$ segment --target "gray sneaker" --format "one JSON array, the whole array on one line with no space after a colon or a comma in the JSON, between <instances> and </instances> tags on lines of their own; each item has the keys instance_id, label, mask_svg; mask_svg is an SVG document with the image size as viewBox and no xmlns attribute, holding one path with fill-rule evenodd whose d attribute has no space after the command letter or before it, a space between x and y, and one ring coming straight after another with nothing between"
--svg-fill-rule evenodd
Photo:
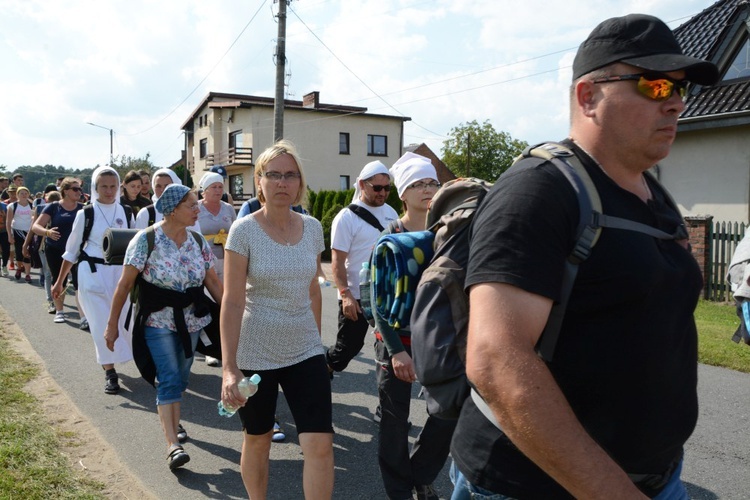
<instances>
[{"instance_id":1,"label":"gray sneaker","mask_svg":"<svg viewBox=\"0 0 750 500\"><path fill-rule=\"evenodd\" d=\"M56 312L56 308L53 302L48 302L47 307L47 312L50 314L55 314Z\"/></svg>"}]
</instances>

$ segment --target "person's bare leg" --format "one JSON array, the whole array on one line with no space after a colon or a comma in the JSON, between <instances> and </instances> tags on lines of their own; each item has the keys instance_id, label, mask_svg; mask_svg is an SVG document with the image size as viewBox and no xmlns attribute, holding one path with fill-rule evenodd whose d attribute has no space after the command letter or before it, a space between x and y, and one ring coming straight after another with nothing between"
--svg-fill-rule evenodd
<instances>
[{"instance_id":1,"label":"person's bare leg","mask_svg":"<svg viewBox=\"0 0 750 500\"><path fill-rule=\"evenodd\" d=\"M334 480L333 433L300 433L299 438L304 457L303 480L303 489L306 500L330 499L332 495Z\"/></svg>"},{"instance_id":2,"label":"person's bare leg","mask_svg":"<svg viewBox=\"0 0 750 500\"><path fill-rule=\"evenodd\" d=\"M179 445L179 441L177 437L177 422L179 422L180 406L180 402L157 406L158 413L168 448Z\"/></svg>"},{"instance_id":3,"label":"person's bare leg","mask_svg":"<svg viewBox=\"0 0 750 500\"><path fill-rule=\"evenodd\" d=\"M249 499L254 500L265 500L267 492L269 476L269 457L273 431L267 433L262 435L251 435L243 432L244 437L243 441L241 457L241 473L244 485L248 494Z\"/></svg>"}]
</instances>

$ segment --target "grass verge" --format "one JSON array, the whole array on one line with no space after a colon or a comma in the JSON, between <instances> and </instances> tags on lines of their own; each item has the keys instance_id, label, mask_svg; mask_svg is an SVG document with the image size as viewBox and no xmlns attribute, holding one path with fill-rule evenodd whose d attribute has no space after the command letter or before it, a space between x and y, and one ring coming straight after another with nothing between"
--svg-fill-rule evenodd
<instances>
[{"instance_id":1,"label":"grass verge","mask_svg":"<svg viewBox=\"0 0 750 500\"><path fill-rule=\"evenodd\" d=\"M72 436L62 436L48 423L39 401L24 390L25 385L39 374L39 369L15 351L5 332L0 331L0 424L0 498L46 499L51 498L102 499L103 484L76 473L71 467L61 449L61 439L70 440Z\"/></svg>"},{"instance_id":2,"label":"grass verge","mask_svg":"<svg viewBox=\"0 0 750 500\"><path fill-rule=\"evenodd\" d=\"M705 364L724 367L735 370L750 373L750 346L742 343L738 344L730 341L739 324L739 319L735 312L735 305L700 300L695 312L695 318L699 336L699 361Z\"/></svg>"}]
</instances>

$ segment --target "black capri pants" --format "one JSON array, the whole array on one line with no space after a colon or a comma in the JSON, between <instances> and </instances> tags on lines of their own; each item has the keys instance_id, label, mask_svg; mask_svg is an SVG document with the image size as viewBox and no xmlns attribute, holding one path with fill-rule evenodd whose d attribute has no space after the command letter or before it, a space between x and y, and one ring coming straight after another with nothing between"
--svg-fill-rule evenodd
<instances>
[{"instance_id":1,"label":"black capri pants","mask_svg":"<svg viewBox=\"0 0 750 500\"><path fill-rule=\"evenodd\" d=\"M299 434L307 432L324 433L333 433L331 383L324 355L320 354L293 365L278 369L262 371L241 370L246 377L258 372L261 378L257 391L238 412L244 429L247 434L260 435L270 432L274 425L279 386L282 388Z\"/></svg>"}]
</instances>

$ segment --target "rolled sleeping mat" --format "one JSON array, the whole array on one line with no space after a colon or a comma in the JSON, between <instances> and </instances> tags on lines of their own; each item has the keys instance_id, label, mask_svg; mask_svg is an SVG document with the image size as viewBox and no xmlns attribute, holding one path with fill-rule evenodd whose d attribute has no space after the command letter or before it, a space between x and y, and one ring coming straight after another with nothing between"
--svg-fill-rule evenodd
<instances>
[{"instance_id":1,"label":"rolled sleeping mat","mask_svg":"<svg viewBox=\"0 0 750 500\"><path fill-rule=\"evenodd\" d=\"M129 243L139 230L137 229L125 229L109 228L105 231L102 246L103 250L104 260L107 264L116 265L122 265L127 248Z\"/></svg>"}]
</instances>

